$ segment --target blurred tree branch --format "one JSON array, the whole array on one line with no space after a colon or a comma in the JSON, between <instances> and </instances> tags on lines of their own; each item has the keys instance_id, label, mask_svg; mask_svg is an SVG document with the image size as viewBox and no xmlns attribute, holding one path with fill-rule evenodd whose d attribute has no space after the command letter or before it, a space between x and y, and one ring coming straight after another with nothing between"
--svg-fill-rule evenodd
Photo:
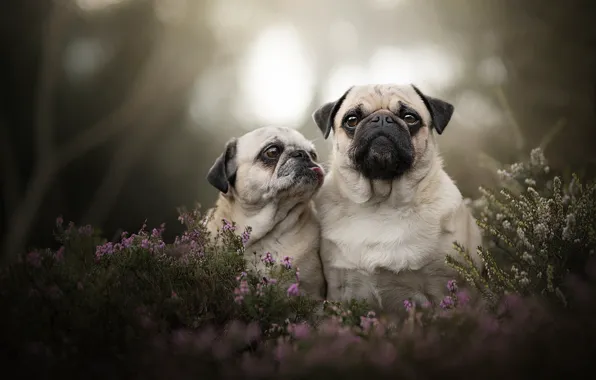
<instances>
[{"instance_id":1,"label":"blurred tree branch","mask_svg":"<svg viewBox=\"0 0 596 380\"><path fill-rule=\"evenodd\" d=\"M51 158L54 143L53 128L54 114L53 109L54 104L52 94L56 84L59 65L63 44L63 35L68 26L71 16L71 10L59 5L51 6L50 12L46 20L45 31L46 35L43 40L41 61L39 65L38 82L34 127L34 132L36 143L37 161L43 161Z\"/></svg>"},{"instance_id":2,"label":"blurred tree branch","mask_svg":"<svg viewBox=\"0 0 596 380\"><path fill-rule=\"evenodd\" d=\"M136 165L150 141L163 129L165 121L180 108L180 104L176 101L169 101L166 99L159 109L148 113L142 121L142 127L139 127L139 132L135 134L135 137L126 142L121 143L120 147L114 154L108 168L107 172L95 193L86 215L81 219L86 223L94 225L100 225L104 222L115 203L121 190L125 183L129 173ZM175 96L171 99L178 99Z\"/></svg>"},{"instance_id":3,"label":"blurred tree branch","mask_svg":"<svg viewBox=\"0 0 596 380\"><path fill-rule=\"evenodd\" d=\"M187 89L193 82L198 67L192 62L172 61L170 57L175 56L176 51L168 51L177 37L174 32L171 36L165 31L157 43L151 55L141 70L127 99L120 107L94 125L60 146L53 148L47 145L52 137L51 106L51 91L55 81L53 67L42 68L37 106L38 112L35 129L38 153L33 172L21 201L13 212L9 215L7 231L3 240L2 263L10 262L22 248L28 237L32 225L46 194L60 170L77 158L94 148L107 142L125 128L132 125L149 109L159 108L162 99L172 97L182 89ZM72 10L60 2L55 2L46 25L53 31L47 33L43 43L47 48L44 57L56 57L63 51L57 35L68 19L68 15ZM56 58L49 58L41 64L56 65Z\"/></svg>"},{"instance_id":4,"label":"blurred tree branch","mask_svg":"<svg viewBox=\"0 0 596 380\"><path fill-rule=\"evenodd\" d=\"M496 92L499 102L504 110L507 117L513 130L515 141L515 149L517 154L521 157L523 149L525 146L525 139L522 132L522 129L517 120L502 87L498 86Z\"/></svg>"},{"instance_id":5,"label":"blurred tree branch","mask_svg":"<svg viewBox=\"0 0 596 380\"><path fill-rule=\"evenodd\" d=\"M12 144L7 123L3 116L0 113L0 162L1 160L0 170L2 181L2 192L4 196L5 212L6 217L11 214L15 206L19 201L20 183L20 174Z\"/></svg>"},{"instance_id":6,"label":"blurred tree branch","mask_svg":"<svg viewBox=\"0 0 596 380\"><path fill-rule=\"evenodd\" d=\"M55 84L57 65L61 51L61 36L66 26L70 11L65 7L54 4L51 8L46 20L45 37L42 41L42 55L38 77L39 87L37 91L36 114L34 129L35 138L36 160L37 164L24 196L15 208L11 207L7 212L7 226L2 259L13 256L13 251L18 248L26 237L33 219L53 176L54 159L52 149L53 142L52 125L53 118L52 107L52 91Z\"/></svg>"}]
</instances>

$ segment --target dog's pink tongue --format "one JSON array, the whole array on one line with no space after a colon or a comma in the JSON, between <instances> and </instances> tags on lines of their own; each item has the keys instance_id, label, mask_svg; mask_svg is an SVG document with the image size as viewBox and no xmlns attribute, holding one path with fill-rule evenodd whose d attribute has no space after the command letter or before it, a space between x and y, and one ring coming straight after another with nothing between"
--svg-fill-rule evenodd
<instances>
[{"instance_id":1,"label":"dog's pink tongue","mask_svg":"<svg viewBox=\"0 0 596 380\"><path fill-rule=\"evenodd\" d=\"M324 178L324 174L321 168L317 166L310 168L318 175L319 179L320 179Z\"/></svg>"}]
</instances>

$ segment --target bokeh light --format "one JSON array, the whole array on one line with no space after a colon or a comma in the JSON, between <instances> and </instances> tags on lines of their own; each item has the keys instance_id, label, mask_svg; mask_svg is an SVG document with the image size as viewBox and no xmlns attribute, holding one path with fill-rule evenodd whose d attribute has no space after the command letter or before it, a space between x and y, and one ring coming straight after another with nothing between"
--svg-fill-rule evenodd
<instances>
[{"instance_id":1,"label":"bokeh light","mask_svg":"<svg viewBox=\"0 0 596 380\"><path fill-rule=\"evenodd\" d=\"M420 86L431 87L435 90L439 90L454 84L457 80L461 71L457 58L449 55L437 48L425 47L409 50L388 46L379 48L371 58L369 64L369 75L368 80L372 83L397 83L401 84L414 83Z\"/></svg>"},{"instance_id":2,"label":"bokeh light","mask_svg":"<svg viewBox=\"0 0 596 380\"><path fill-rule=\"evenodd\" d=\"M110 49L107 48L105 42L97 38L85 37L80 37L70 42L66 47L63 58L65 71L69 80L73 83L80 83L90 79L101 70L110 58L111 54Z\"/></svg>"},{"instance_id":3,"label":"bokeh light","mask_svg":"<svg viewBox=\"0 0 596 380\"><path fill-rule=\"evenodd\" d=\"M338 99L348 88L354 85L363 84L367 83L367 73L365 69L357 65L342 65L333 69L322 91L322 99L327 102Z\"/></svg>"},{"instance_id":4,"label":"bokeh light","mask_svg":"<svg viewBox=\"0 0 596 380\"><path fill-rule=\"evenodd\" d=\"M474 91L468 90L461 93L454 101L455 109L454 120L460 125L467 128L487 131L486 129L501 126L505 123L504 115L500 109L484 95Z\"/></svg>"},{"instance_id":5,"label":"bokeh light","mask_svg":"<svg viewBox=\"0 0 596 380\"><path fill-rule=\"evenodd\" d=\"M76 0L77 6L84 11L97 11L102 10L121 3L128 1L129 0Z\"/></svg>"},{"instance_id":6,"label":"bokeh light","mask_svg":"<svg viewBox=\"0 0 596 380\"><path fill-rule=\"evenodd\" d=\"M252 115L258 123L267 124L281 124L291 126L298 126L305 114L312 97L314 86L314 78L311 61L308 52L304 49L298 33L291 24L279 24L264 30L257 38L240 64L240 104L237 110L239 115L245 114Z\"/></svg>"},{"instance_id":7,"label":"bokeh light","mask_svg":"<svg viewBox=\"0 0 596 380\"><path fill-rule=\"evenodd\" d=\"M372 2L372 6L379 9L386 10L390 10L395 8L405 2L405 0L373 0Z\"/></svg>"}]
</instances>

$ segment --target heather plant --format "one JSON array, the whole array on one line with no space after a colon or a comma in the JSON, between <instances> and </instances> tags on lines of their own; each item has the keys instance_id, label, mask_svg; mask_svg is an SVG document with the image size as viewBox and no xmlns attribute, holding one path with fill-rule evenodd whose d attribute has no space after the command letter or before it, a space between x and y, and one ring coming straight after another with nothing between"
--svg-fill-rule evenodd
<instances>
[{"instance_id":1,"label":"heather plant","mask_svg":"<svg viewBox=\"0 0 596 380\"><path fill-rule=\"evenodd\" d=\"M498 172L502 180L502 187L496 190L481 188L482 197L473 203L478 216L478 223L488 238L486 246L477 250L484 263L486 276L482 274L471 265L471 259L457 243L456 250L466 259L464 264L457 263L452 256L448 257L448 263L457 269L463 277L480 289L485 296L494 302L504 294L515 293L524 295L535 294L567 306L570 302L568 280L576 276L586 279L585 269L596 248L596 183L592 181L583 184L575 173L566 179L559 175L552 175L541 149L533 149L527 162L515 163Z\"/></svg>"},{"instance_id":2,"label":"heather plant","mask_svg":"<svg viewBox=\"0 0 596 380\"><path fill-rule=\"evenodd\" d=\"M300 294L300 271L289 257L274 258L269 252L256 253L246 261L245 245L252 230L239 230L234 221L222 220L222 228L212 237L204 227L199 210L180 210L179 220L187 228L170 243L163 240L164 225L149 229L145 223L136 233L123 233L116 241L107 241L92 226L65 225L61 217L55 221L56 249L34 249L0 271L1 357L12 360L6 368L18 368L22 376L33 373L38 377L129 377L150 379L203 377L208 378L314 378L334 376L345 378L394 378L396 374L406 378L454 377L487 378L524 378L580 372L591 359L581 344L595 341L596 295L594 261L590 261L594 247L594 184L581 184L577 176L565 179L551 173L540 150L534 150L528 162L513 165L500 173L503 177L503 188L493 190L483 189L483 197L473 203L488 244L479 251L487 270L480 274L472 266L447 259L471 285L475 285L494 307L483 309L455 278L445 284L445 295L438 305L419 305L409 299L403 300L403 309L395 315L376 315L364 301L352 300L348 302L314 301ZM564 305L574 304L573 314L554 313L545 300Z\"/></svg>"},{"instance_id":3,"label":"heather plant","mask_svg":"<svg viewBox=\"0 0 596 380\"><path fill-rule=\"evenodd\" d=\"M243 257L243 249L250 230L235 234L236 225L226 220L221 231L212 240L201 224L199 210L181 211L180 220L188 229L170 245L162 240L163 225L148 231L146 224L134 234L123 233L117 242L104 241L91 226L76 227L72 222L65 228L61 217L57 219L55 233L60 249L33 250L2 271L0 306L3 312L2 336L21 349L47 349L57 356L72 354L91 355L101 347L102 354L122 355L125 347L141 344L157 333L168 332L181 328L196 329L206 326L222 328L231 320L254 321L264 331L287 320L300 321L310 318L316 302L299 295L299 275L290 263L292 258L285 258L283 263L268 265L268 273L250 272ZM274 285L285 277L295 279L288 289Z\"/></svg>"}]
</instances>

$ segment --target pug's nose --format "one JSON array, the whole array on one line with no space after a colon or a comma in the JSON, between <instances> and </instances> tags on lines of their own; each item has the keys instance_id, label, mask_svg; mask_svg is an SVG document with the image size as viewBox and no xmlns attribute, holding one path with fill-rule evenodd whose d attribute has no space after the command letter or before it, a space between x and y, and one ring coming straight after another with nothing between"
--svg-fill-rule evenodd
<instances>
[{"instance_id":1,"label":"pug's nose","mask_svg":"<svg viewBox=\"0 0 596 380\"><path fill-rule=\"evenodd\" d=\"M303 159L308 158L308 154L303 150L294 150L288 155L293 158L301 158Z\"/></svg>"},{"instance_id":2,"label":"pug's nose","mask_svg":"<svg viewBox=\"0 0 596 380\"><path fill-rule=\"evenodd\" d=\"M395 122L390 116L384 115L376 115L372 120L371 118L371 122L375 123L379 123L381 127L382 126L385 124L395 124Z\"/></svg>"}]
</instances>

